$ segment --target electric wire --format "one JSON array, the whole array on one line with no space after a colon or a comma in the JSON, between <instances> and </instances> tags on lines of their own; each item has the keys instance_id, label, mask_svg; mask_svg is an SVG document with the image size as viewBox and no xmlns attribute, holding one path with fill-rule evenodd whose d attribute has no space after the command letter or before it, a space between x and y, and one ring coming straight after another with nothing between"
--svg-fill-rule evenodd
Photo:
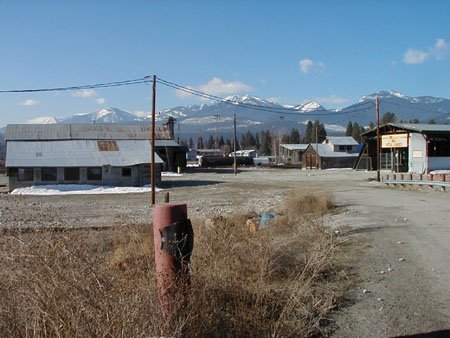
<instances>
[{"instance_id":1,"label":"electric wire","mask_svg":"<svg viewBox=\"0 0 450 338\"><path fill-rule=\"evenodd\" d=\"M30 93L43 92L64 91L77 90L90 89L103 88L123 86L141 84L147 84L153 81L150 76L144 76L144 77L136 79L121 81L109 82L105 83L82 85L78 86L60 87L49 88L29 89L0 90L0 93Z\"/></svg>"},{"instance_id":2,"label":"electric wire","mask_svg":"<svg viewBox=\"0 0 450 338\"><path fill-rule=\"evenodd\" d=\"M324 109L318 109L313 112L301 112L295 108L279 107L269 107L260 105L250 104L246 104L241 102L237 102L229 100L213 95L202 92L188 87L182 86L172 82L157 78L157 82L168 87L194 95L214 101L219 102L250 109L274 113L282 115L310 116L314 116L321 115L319 116L341 115L353 113L369 109L369 106L374 106L374 103L370 101L357 104L351 107L360 106L365 108L353 109L348 108L343 111L338 111L332 112L328 110ZM325 111L324 113L320 113L320 111Z\"/></svg>"},{"instance_id":3,"label":"electric wire","mask_svg":"<svg viewBox=\"0 0 450 338\"><path fill-rule=\"evenodd\" d=\"M388 104L390 105L394 105L403 107L405 108L417 110L432 113L442 115L446 115L450 114L450 110L449 112L438 112L434 110L431 110L422 108L418 108L409 106L399 103L389 102ZM380 99L380 109L383 105L385 109L387 111L385 103L383 103Z\"/></svg>"}]
</instances>

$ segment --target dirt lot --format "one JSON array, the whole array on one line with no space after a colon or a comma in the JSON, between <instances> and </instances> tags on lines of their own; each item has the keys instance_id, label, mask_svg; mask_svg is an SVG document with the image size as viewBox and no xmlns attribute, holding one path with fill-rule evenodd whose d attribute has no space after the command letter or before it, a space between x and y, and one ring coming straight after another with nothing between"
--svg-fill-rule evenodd
<instances>
[{"instance_id":1,"label":"dirt lot","mask_svg":"<svg viewBox=\"0 0 450 338\"><path fill-rule=\"evenodd\" d=\"M157 194L157 200L162 202L165 192L170 192L171 202L187 202L189 217L203 219L218 215L252 211L259 212L276 208L281 204L286 192L295 187L312 187L332 192L341 212L326 217L325 223L331 226L348 225L353 229L347 235L359 243L349 255L358 256L355 272L359 277L360 283L350 294L351 303L336 314L337 337L380 337L450 329L450 245L450 226L448 220L450 209L450 194L436 191L400 190L385 187L373 181L374 173L356 172L349 170L327 171L308 171L273 169L247 169L234 176L230 170L206 171L187 173L182 177L166 177L163 183L164 191ZM83 226L109 226L136 223L149 223L151 219L150 194L47 196L21 196L0 194L0 227Z\"/></svg>"}]
</instances>

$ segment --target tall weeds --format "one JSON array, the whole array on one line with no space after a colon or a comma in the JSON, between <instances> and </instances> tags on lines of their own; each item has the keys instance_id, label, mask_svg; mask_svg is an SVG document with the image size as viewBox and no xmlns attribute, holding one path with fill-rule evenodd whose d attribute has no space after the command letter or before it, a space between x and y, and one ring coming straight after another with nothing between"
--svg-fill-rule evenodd
<instances>
[{"instance_id":1,"label":"tall weeds","mask_svg":"<svg viewBox=\"0 0 450 338\"><path fill-rule=\"evenodd\" d=\"M330 195L294 192L288 198L279 215L266 230L250 233L245 227L246 214L219 218L213 226L204 226L202 221L194 221L195 245L192 260L192 280L187 299L170 320L162 321L159 315L154 275L153 244L150 225L133 225L96 231L82 230L62 232L30 233L5 232L0 238L1 251L0 304L0 337L30 336L35 337L133 337L163 335L194 337L259 337L314 336L327 335L330 329L329 318L331 311L339 304L348 282L345 266L339 260L341 247L317 219L333 206Z\"/></svg>"}]
</instances>

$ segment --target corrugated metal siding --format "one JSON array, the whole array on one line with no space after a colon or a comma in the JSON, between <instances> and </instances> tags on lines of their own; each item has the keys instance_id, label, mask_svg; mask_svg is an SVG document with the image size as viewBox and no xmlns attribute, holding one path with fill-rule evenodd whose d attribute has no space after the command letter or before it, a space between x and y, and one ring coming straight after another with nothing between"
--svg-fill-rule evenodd
<instances>
[{"instance_id":1,"label":"corrugated metal siding","mask_svg":"<svg viewBox=\"0 0 450 338\"><path fill-rule=\"evenodd\" d=\"M416 133L409 133L409 145L408 149L409 167L409 172L415 173L422 174L427 172L427 162L426 145L426 141L422 134ZM419 154L421 154L421 158L417 156ZM412 156L415 154L417 157Z\"/></svg>"},{"instance_id":2,"label":"corrugated metal siding","mask_svg":"<svg viewBox=\"0 0 450 338\"><path fill-rule=\"evenodd\" d=\"M15 125L8 125L6 131L6 140L10 141L17 140L85 140L147 140L151 138L151 127L147 125L96 124L38 124L17 124ZM159 140L172 140L172 136L167 125L159 125L155 127L155 138Z\"/></svg>"},{"instance_id":3,"label":"corrugated metal siding","mask_svg":"<svg viewBox=\"0 0 450 338\"><path fill-rule=\"evenodd\" d=\"M93 140L72 140L70 141L9 141L6 162L6 167L74 167L103 166L107 165L114 166L129 166L151 162L151 143L147 140L116 140L118 151L100 151L97 142ZM159 156L155 154L156 163L164 163Z\"/></svg>"}]
</instances>

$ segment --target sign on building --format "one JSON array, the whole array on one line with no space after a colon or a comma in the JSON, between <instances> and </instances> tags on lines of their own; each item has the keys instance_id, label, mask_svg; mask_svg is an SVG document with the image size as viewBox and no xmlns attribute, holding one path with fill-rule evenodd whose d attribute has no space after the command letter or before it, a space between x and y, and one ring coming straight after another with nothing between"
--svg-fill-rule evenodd
<instances>
[{"instance_id":1,"label":"sign on building","mask_svg":"<svg viewBox=\"0 0 450 338\"><path fill-rule=\"evenodd\" d=\"M382 135L381 140L381 147L384 148L403 148L408 147L408 134L404 133L405 134L400 134Z\"/></svg>"}]
</instances>

